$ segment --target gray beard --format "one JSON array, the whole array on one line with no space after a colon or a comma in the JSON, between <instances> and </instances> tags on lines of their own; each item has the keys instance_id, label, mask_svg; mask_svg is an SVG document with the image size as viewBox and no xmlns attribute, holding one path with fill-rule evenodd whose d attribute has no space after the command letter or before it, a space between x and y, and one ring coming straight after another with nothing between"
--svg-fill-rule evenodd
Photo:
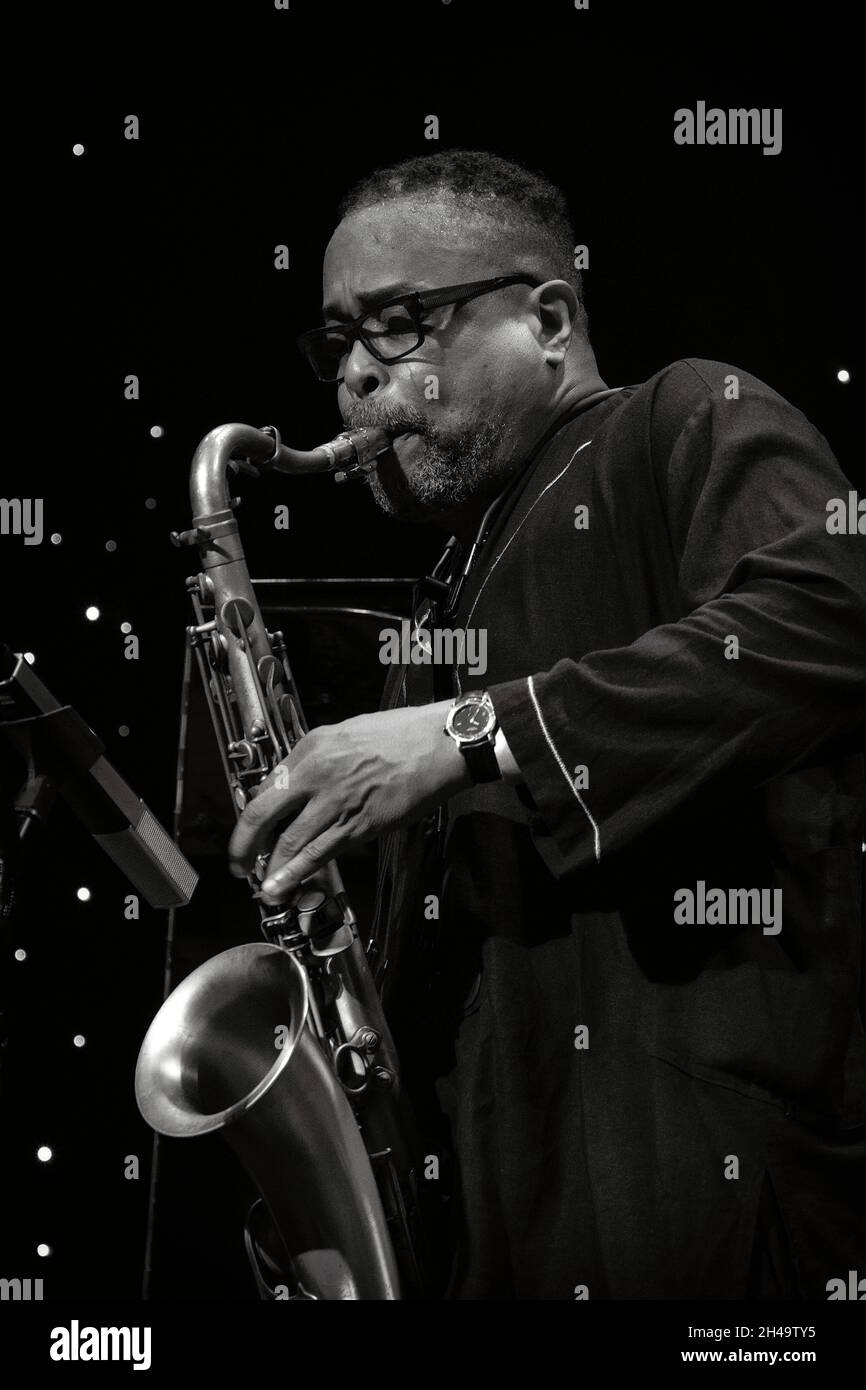
<instances>
[{"instance_id":1,"label":"gray beard","mask_svg":"<svg viewBox=\"0 0 866 1390\"><path fill-rule=\"evenodd\" d=\"M509 468L501 459L500 450L507 429L503 422L486 421L449 439L425 433L418 436L410 477L405 477L395 456L390 455L380 459L380 466L368 476L369 485L376 503L385 514L401 521L430 523L460 510L470 503L493 497L504 484Z\"/></svg>"}]
</instances>

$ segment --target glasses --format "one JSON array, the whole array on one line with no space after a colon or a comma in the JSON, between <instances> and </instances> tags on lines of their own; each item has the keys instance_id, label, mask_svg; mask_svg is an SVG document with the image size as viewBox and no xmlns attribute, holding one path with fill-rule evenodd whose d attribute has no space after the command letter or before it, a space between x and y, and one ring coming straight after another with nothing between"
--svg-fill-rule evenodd
<instances>
[{"instance_id":1,"label":"glasses","mask_svg":"<svg viewBox=\"0 0 866 1390\"><path fill-rule=\"evenodd\" d=\"M446 305L461 305L477 297L514 284L527 284L536 287L543 282L522 273L454 285L434 290L408 293L386 301L346 324L329 326L304 333L297 340L298 346L320 380L328 382L342 381L342 364L351 351L355 341L360 339L370 354L382 363L394 362L412 353L425 341L426 332L433 326L422 321L428 311Z\"/></svg>"}]
</instances>

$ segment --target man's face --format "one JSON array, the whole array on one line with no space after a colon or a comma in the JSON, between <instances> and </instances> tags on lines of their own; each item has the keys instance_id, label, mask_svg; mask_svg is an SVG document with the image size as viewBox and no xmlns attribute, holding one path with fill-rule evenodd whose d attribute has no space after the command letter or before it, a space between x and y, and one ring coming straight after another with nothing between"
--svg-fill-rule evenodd
<instances>
[{"instance_id":1,"label":"man's face","mask_svg":"<svg viewBox=\"0 0 866 1390\"><path fill-rule=\"evenodd\" d=\"M411 521L449 520L495 495L528 446L525 425L533 410L533 391L541 382L538 348L528 327L525 304L532 287L516 284L461 305L436 308L422 317L429 326L424 342L406 358L382 364L357 340L344 364L337 402L346 427L378 425L412 431L395 439L393 449L380 457L370 485L378 504L387 514ZM348 216L335 230L325 254L323 281L324 322L331 324L355 318L374 303L412 289L421 291L512 273L518 267L493 264L485 253L482 232L451 223L442 203L418 204L408 198L391 200Z\"/></svg>"}]
</instances>

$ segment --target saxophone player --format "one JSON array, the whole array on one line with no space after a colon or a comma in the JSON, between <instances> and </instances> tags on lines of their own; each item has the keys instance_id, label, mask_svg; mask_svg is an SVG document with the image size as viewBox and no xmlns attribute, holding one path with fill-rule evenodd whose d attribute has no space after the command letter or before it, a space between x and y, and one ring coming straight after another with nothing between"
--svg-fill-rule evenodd
<instances>
[{"instance_id":1,"label":"saxophone player","mask_svg":"<svg viewBox=\"0 0 866 1390\"><path fill-rule=\"evenodd\" d=\"M385 426L395 438L369 479L374 501L388 516L437 528L451 541L413 616L414 633L485 633L483 673L463 660L424 661L425 639L391 668L381 711L310 731L243 814L230 843L233 871L248 874L259 847L283 821L262 891L278 904L314 869L358 843L378 838L402 893L401 935L433 932L420 993L402 1007L402 1030L415 1030L453 1147L459 1237L447 1294L454 1299L827 1298L831 1281L866 1268L866 1044L859 1006L866 602L865 519L834 526L834 505L851 487L825 440L796 407L739 366L695 357L671 362L639 384L606 382L595 359L574 252L576 237L562 193L541 176L486 152L454 150L375 171L346 195L324 258L323 323L300 344L319 381L332 382L345 426Z\"/></svg>"}]
</instances>

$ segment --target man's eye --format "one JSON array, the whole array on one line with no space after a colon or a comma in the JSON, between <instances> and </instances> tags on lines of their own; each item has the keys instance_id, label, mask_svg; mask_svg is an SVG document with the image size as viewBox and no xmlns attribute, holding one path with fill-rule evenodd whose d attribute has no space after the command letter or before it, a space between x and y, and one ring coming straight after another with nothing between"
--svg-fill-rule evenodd
<instances>
[{"instance_id":1,"label":"man's eye","mask_svg":"<svg viewBox=\"0 0 866 1390\"><path fill-rule=\"evenodd\" d=\"M371 327L375 331L382 331L392 333L411 332L413 328L413 321L403 306L392 306L373 312L366 321L365 326Z\"/></svg>"},{"instance_id":2,"label":"man's eye","mask_svg":"<svg viewBox=\"0 0 866 1390\"><path fill-rule=\"evenodd\" d=\"M392 308L384 308L370 314L364 323L364 330L371 337L401 349L417 340L418 336L413 320L404 308L396 306Z\"/></svg>"}]
</instances>

